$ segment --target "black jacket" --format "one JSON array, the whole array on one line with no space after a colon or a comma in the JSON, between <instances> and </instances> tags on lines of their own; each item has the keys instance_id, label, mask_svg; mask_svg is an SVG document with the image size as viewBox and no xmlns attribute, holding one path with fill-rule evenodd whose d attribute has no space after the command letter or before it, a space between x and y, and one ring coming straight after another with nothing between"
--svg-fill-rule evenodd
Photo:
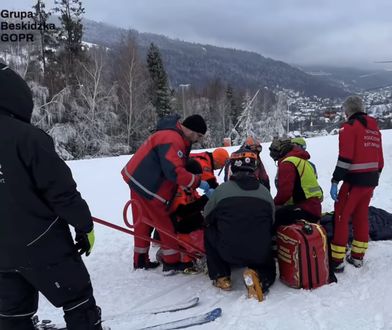
<instances>
[{"instance_id":1,"label":"black jacket","mask_svg":"<svg viewBox=\"0 0 392 330\"><path fill-rule=\"evenodd\" d=\"M254 176L240 175L233 175L228 182L221 184L212 195L204 210L204 214L207 226L206 231L216 231L216 247L223 259L232 264L261 264L269 261L271 250L271 237L272 225L274 221L274 205L272 197L267 189Z\"/></svg>"},{"instance_id":2,"label":"black jacket","mask_svg":"<svg viewBox=\"0 0 392 330\"><path fill-rule=\"evenodd\" d=\"M46 133L30 124L33 103L30 90L24 81L15 72L0 65L0 223L0 270L7 270L56 263L66 256L75 253L74 243L69 228L69 224L81 231L88 232L93 228L93 224L88 206L78 192L70 170L63 160L55 153L53 141Z\"/></svg>"}]
</instances>

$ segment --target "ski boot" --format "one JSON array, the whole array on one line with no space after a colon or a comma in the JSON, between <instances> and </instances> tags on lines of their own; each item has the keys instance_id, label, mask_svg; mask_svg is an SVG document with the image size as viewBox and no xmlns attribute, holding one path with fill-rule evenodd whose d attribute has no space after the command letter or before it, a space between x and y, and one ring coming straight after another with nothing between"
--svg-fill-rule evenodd
<instances>
[{"instance_id":1,"label":"ski boot","mask_svg":"<svg viewBox=\"0 0 392 330\"><path fill-rule=\"evenodd\" d=\"M216 287L225 291L229 291L232 289L232 285L230 277L226 276L224 277L220 277L214 280L213 281L213 285Z\"/></svg>"},{"instance_id":2,"label":"ski boot","mask_svg":"<svg viewBox=\"0 0 392 330\"><path fill-rule=\"evenodd\" d=\"M247 289L248 293L248 298L252 298L256 299L260 302L263 301L263 293L262 286L257 273L254 269L246 268L243 273L243 275L244 283Z\"/></svg>"},{"instance_id":3,"label":"ski boot","mask_svg":"<svg viewBox=\"0 0 392 330\"><path fill-rule=\"evenodd\" d=\"M194 269L194 267L193 262L179 262L171 264L163 262L163 266L162 270L165 276L168 276L173 275L179 273L185 273L192 274L192 269Z\"/></svg>"}]
</instances>

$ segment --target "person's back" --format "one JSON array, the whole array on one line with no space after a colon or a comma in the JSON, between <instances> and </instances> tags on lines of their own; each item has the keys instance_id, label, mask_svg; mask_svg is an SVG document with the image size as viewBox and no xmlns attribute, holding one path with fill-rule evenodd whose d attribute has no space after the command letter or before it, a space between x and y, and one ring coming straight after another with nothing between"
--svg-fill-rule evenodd
<instances>
[{"instance_id":1,"label":"person's back","mask_svg":"<svg viewBox=\"0 0 392 330\"><path fill-rule=\"evenodd\" d=\"M53 141L47 134L30 124L33 105L31 91L22 78L6 66L0 64L0 254L0 329L30 330L34 328L31 318L38 308L38 292L41 292L55 307L63 307L65 320L69 329L97 330L101 329L100 309L96 306L89 275L79 254L90 254L94 241L93 224L88 206L78 192L70 170L55 152ZM75 245L68 225L74 226L76 232Z\"/></svg>"},{"instance_id":2,"label":"person's back","mask_svg":"<svg viewBox=\"0 0 392 330\"><path fill-rule=\"evenodd\" d=\"M374 118L362 112L358 112L350 116L349 120L343 124L339 139L339 152L340 164L345 165L344 160L350 160L347 163L348 171L341 171L345 175L339 176L339 171L334 173L335 177L353 185L374 187L378 185L379 173L383 166L383 160L381 136L377 122ZM338 166L338 171L340 166Z\"/></svg>"},{"instance_id":3,"label":"person's back","mask_svg":"<svg viewBox=\"0 0 392 330\"><path fill-rule=\"evenodd\" d=\"M230 181L223 183L217 188L212 196L211 204L205 209L205 215L208 225L216 226L221 238L219 242L225 259L230 261L235 264L240 264L247 260L248 262L259 263L265 262L266 257L269 252L269 247L271 243L271 231L274 215L274 209L272 197L267 189L259 182L255 176L236 174L238 175L232 175ZM214 212L209 212L211 207Z\"/></svg>"},{"instance_id":4,"label":"person's back","mask_svg":"<svg viewBox=\"0 0 392 330\"><path fill-rule=\"evenodd\" d=\"M365 113L365 105L359 96L355 95L348 97L343 103L342 108L348 119L343 125L339 132L339 151L338 160L332 176L330 195L335 202L334 233L331 245L333 266L334 272L342 272L345 266L344 261L347 253L346 246L348 239L348 227L350 220L353 225L353 239L351 250L347 257L347 261L357 267L361 267L368 247L369 228L368 219L368 207L374 190L378 183L384 164L381 134L375 119ZM338 192L338 183L343 180L343 184Z\"/></svg>"},{"instance_id":5,"label":"person's back","mask_svg":"<svg viewBox=\"0 0 392 330\"><path fill-rule=\"evenodd\" d=\"M229 181L222 184L215 190L205 208L204 214L207 227L205 233L205 242L209 275L215 286L224 290L231 290L231 265L248 266L244 273L244 280L248 290L248 297L254 297L261 301L265 292L275 279L275 265L272 255L271 244L272 228L274 221L274 203L269 191L260 183L254 174L257 160L256 154L245 149L241 149L231 155L231 169L233 173Z\"/></svg>"},{"instance_id":6,"label":"person's back","mask_svg":"<svg viewBox=\"0 0 392 330\"><path fill-rule=\"evenodd\" d=\"M183 136L178 124L179 115L166 116L158 122L156 132L149 136L137 150L122 171L123 178L130 186L133 189L148 199L157 198L161 199L165 202L171 199L176 190L176 180L180 180L186 185L192 180L192 176L177 165L189 156L190 145ZM170 150L175 148L175 151Z\"/></svg>"},{"instance_id":7,"label":"person's back","mask_svg":"<svg viewBox=\"0 0 392 330\"><path fill-rule=\"evenodd\" d=\"M68 224L64 218L78 228L84 231L91 230L91 222L85 222L86 218L91 219L89 209L76 190L76 185L70 176L64 175L63 171L70 175L70 169L60 160L55 157L51 138L42 131L25 122L7 115L1 110L4 115L0 115L0 163L1 167L0 196L2 202L0 206L0 268L6 269L21 266L37 265L55 261L59 254L68 254L74 252L74 247ZM36 239L47 230L50 225L51 230L44 239L34 244ZM67 205L59 192L68 193L67 200L74 201ZM55 235L56 230L65 235ZM47 204L47 200L51 200L51 205ZM49 162L44 158L39 157L49 157ZM62 214L61 220L57 214ZM56 249L51 248L56 245Z\"/></svg>"}]
</instances>

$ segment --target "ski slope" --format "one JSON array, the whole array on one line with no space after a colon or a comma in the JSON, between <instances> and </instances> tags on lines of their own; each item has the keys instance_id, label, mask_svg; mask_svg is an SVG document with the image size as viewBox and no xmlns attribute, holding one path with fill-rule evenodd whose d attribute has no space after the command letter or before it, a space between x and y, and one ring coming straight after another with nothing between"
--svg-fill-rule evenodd
<instances>
[{"instance_id":1,"label":"ski slope","mask_svg":"<svg viewBox=\"0 0 392 330\"><path fill-rule=\"evenodd\" d=\"M370 242L363 269L356 269L347 264L344 274L337 274L338 282L312 291L291 289L277 280L262 303L247 299L245 289L241 279L242 269L235 269L232 274L233 284L233 292L224 292L212 286L208 277L202 274L190 275L162 276L160 268L150 271L132 270L133 237L98 224L95 226L96 241L93 253L85 260L91 276L97 302L102 307L104 323L114 330L124 330L137 329L206 312L216 307L221 307L223 311L222 316L213 323L195 327L199 329L222 329L305 330L330 329L341 330L350 329L363 330L392 329L392 313L390 303L392 295L392 241ZM130 156L120 156L109 158L75 161L67 162L71 168L79 190L88 203L94 216L123 226L122 215L123 206L129 197L129 189L122 179L120 172ZM333 203L329 195L330 179L337 160L338 136L327 136L307 139L308 149L317 168L319 176L319 181L325 193L323 211L333 210ZM370 204L392 212L392 166L392 130L382 131L385 164L380 183ZM176 301L183 301L195 296L200 296L200 304L188 310L171 313L152 315L147 312L162 306L169 305ZM38 316L63 324L62 311L51 306L42 296ZM272 184L277 168L268 153L269 142L263 145L262 157ZM150 252L150 256L155 259L156 246ZM277 192L272 188L273 197ZM233 151L237 148L233 147L228 150Z\"/></svg>"}]
</instances>

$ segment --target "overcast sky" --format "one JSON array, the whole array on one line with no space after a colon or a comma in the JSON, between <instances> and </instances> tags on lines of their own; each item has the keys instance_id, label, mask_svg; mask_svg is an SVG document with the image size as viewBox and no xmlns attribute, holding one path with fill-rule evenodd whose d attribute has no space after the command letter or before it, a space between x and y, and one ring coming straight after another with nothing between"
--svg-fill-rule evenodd
<instances>
[{"instance_id":1,"label":"overcast sky","mask_svg":"<svg viewBox=\"0 0 392 330\"><path fill-rule=\"evenodd\" d=\"M392 0L227 0L84 0L83 4L86 9L87 18L126 28L132 28L142 32L152 32L183 40L254 51L264 56L294 64L316 64L363 67L392 68L392 64L374 64L375 61L392 60ZM21 10L32 7L33 0L1 0L0 8ZM52 7L54 1L46 1L48 9Z\"/></svg>"}]
</instances>

